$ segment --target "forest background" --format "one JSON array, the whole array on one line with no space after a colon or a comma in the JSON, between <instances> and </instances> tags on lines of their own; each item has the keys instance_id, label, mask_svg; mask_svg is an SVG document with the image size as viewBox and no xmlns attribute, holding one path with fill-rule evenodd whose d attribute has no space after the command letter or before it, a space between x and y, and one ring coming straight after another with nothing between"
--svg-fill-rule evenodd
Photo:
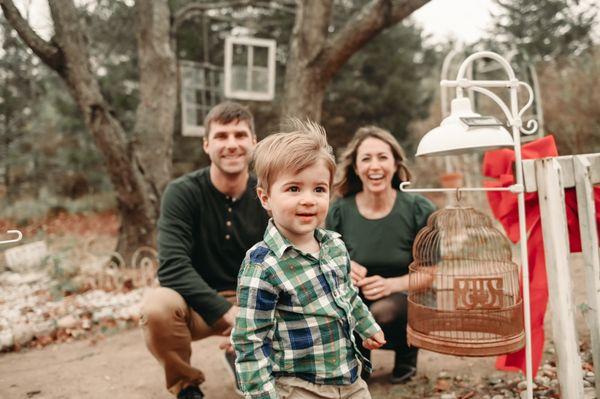
<instances>
[{"instance_id":1,"label":"forest background","mask_svg":"<svg viewBox=\"0 0 600 399\"><path fill-rule=\"evenodd\" d=\"M0 15L0 214L6 225L17 227L57 214L113 211L124 220L132 220L115 185L114 168L93 138L89 126L59 68L50 68L23 41L10 22L10 1L1 1L4 13ZM520 80L528 80L526 65L534 65L538 75L544 119L544 134L555 134L561 155L600 151L600 55L598 44L598 7L594 2L551 0L533 2L522 0L495 0L492 22L480 42L462 47L463 54L485 49L510 54ZM328 132L330 141L338 154L357 128L366 124L375 124L391 130L410 155L421 136L440 121L439 83L441 63L448 52L460 45L452 40L434 42L410 16L410 10L399 18L386 24L333 73L324 88L321 109L302 109L311 105L296 105L296 114L320 120ZM139 107L157 94L140 89L141 72L139 41L133 28L139 24L138 9L129 0L75 1L75 10L89 54L90 69L108 106L106 112L121 125L129 155L144 136L140 134ZM255 114L259 139L278 130L282 115L291 115L285 85L290 83L286 73L295 50L293 29L298 12L324 12L309 1L301 7L292 1L265 2L256 1L240 7L239 2L226 2L206 20L199 16L185 19L175 34L177 60L200 60L205 50L200 39L202 30L210 32L207 44L213 60L222 59L224 36L242 28L256 36L278 40L276 98L270 102L245 102ZM169 164L169 179L208 164L199 139L181 135L180 104L178 100L175 115ZM359 13L375 2L352 0L335 0L324 19L330 32L341 31ZM421 182L435 184L444 171L442 165L417 164L417 175ZM175 12L198 2L174 0L168 2L168 11ZM404 1L415 9L428 1ZM134 242L122 248L128 253L142 242ZM25 2L24 21L32 13ZM155 216L139 223L148 225L155 221ZM159 196L164 183L154 188ZM47 43L55 43L56 31Z\"/></svg>"}]
</instances>

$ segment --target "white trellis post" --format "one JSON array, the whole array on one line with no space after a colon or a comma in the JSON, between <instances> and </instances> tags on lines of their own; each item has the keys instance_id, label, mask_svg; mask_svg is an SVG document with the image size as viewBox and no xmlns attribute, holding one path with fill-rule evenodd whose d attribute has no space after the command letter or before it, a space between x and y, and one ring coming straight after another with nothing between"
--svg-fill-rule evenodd
<instances>
[{"instance_id":1,"label":"white trellis post","mask_svg":"<svg viewBox=\"0 0 600 399\"><path fill-rule=\"evenodd\" d=\"M564 399L581 399L584 395L581 364L578 347L574 315L574 303L572 295L572 284L569 269L569 248L564 187L561 178L561 167L559 161L555 158L535 159L535 169L540 208L544 247L549 288L549 300L552 312L552 329L557 358L557 369L561 395Z\"/></svg>"},{"instance_id":2,"label":"white trellis post","mask_svg":"<svg viewBox=\"0 0 600 399\"><path fill-rule=\"evenodd\" d=\"M600 398L600 264L599 243L597 233L596 211L593 184L600 184L600 153L587 156L583 155L574 156L573 162L575 177L583 258L585 265L585 273L587 288L587 307L585 313L586 319L590 330L593 360L595 367L595 382L596 396Z\"/></svg>"},{"instance_id":3,"label":"white trellis post","mask_svg":"<svg viewBox=\"0 0 600 399\"><path fill-rule=\"evenodd\" d=\"M569 269L569 257L568 236L564 189L576 187L578 212L586 281L586 297L585 316L590 330L593 360L596 370L596 396L600 398L600 373L598 368L600 364L600 259L593 186L600 183L600 153L523 161L525 192L538 192L542 223L548 277L550 305L553 313L553 334L557 354L558 374L562 397L567 398L583 398L583 383L581 377L581 360L579 356L574 319L574 307Z\"/></svg>"}]
</instances>

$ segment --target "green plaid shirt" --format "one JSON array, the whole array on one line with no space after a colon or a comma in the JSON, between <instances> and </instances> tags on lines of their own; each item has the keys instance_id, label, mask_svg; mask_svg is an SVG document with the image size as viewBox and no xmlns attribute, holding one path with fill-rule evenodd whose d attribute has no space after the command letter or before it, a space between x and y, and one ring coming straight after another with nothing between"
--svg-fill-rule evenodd
<instances>
[{"instance_id":1,"label":"green plaid shirt","mask_svg":"<svg viewBox=\"0 0 600 399\"><path fill-rule=\"evenodd\" d=\"M370 369L370 364L361 356L352 333L355 329L363 338L371 337L380 330L368 309L359 296L349 277L350 261L346 248L338 233L320 229L315 230L315 236L320 244L319 257L297 250L278 230L270 220L262 242L255 245L247 252L238 277L238 298L240 309L231 337L237 355L236 369L245 398L278 398L273 380L279 376L294 376L317 384L344 385L353 383L358 377L358 358L363 362L363 367Z\"/></svg>"}]
</instances>

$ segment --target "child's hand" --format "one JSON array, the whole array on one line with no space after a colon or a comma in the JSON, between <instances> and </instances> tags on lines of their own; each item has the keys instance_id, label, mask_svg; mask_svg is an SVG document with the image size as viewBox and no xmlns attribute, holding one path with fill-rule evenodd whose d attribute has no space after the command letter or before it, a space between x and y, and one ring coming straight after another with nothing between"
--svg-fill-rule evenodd
<instances>
[{"instance_id":1,"label":"child's hand","mask_svg":"<svg viewBox=\"0 0 600 399\"><path fill-rule=\"evenodd\" d=\"M367 271L366 267L365 267L357 262L351 260L351 278L354 285L355 285L365 277L366 277Z\"/></svg>"},{"instance_id":2,"label":"child's hand","mask_svg":"<svg viewBox=\"0 0 600 399\"><path fill-rule=\"evenodd\" d=\"M224 352L233 353L234 351L234 349L232 344L230 340L228 339L219 344L219 349L226 351Z\"/></svg>"},{"instance_id":3,"label":"child's hand","mask_svg":"<svg viewBox=\"0 0 600 399\"><path fill-rule=\"evenodd\" d=\"M377 349L384 345L386 342L383 331L380 331L371 337L365 340L363 340L363 345L366 349L371 350Z\"/></svg>"}]
</instances>

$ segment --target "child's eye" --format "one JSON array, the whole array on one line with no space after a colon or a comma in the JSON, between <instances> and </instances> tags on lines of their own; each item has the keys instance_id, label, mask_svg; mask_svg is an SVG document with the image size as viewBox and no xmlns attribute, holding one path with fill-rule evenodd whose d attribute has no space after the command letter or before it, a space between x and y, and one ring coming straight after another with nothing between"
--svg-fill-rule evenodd
<instances>
[{"instance_id":1,"label":"child's eye","mask_svg":"<svg viewBox=\"0 0 600 399\"><path fill-rule=\"evenodd\" d=\"M288 189L288 191L295 192L299 192L299 187L297 186L290 186Z\"/></svg>"},{"instance_id":2,"label":"child's eye","mask_svg":"<svg viewBox=\"0 0 600 399\"><path fill-rule=\"evenodd\" d=\"M318 187L314 190L318 193L325 193L327 192L327 188L323 186L319 187Z\"/></svg>"}]
</instances>

